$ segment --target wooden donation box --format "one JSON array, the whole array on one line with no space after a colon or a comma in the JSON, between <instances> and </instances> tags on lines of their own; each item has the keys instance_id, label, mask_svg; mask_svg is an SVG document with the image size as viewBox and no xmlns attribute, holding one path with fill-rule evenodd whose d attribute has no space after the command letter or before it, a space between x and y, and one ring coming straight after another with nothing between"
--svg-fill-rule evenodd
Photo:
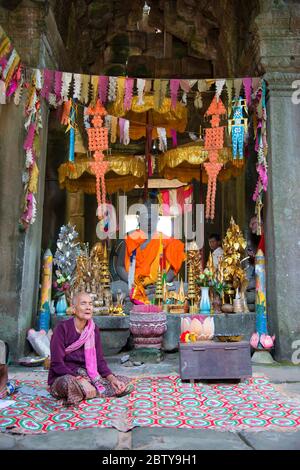
<instances>
[{"instance_id":1,"label":"wooden donation box","mask_svg":"<svg viewBox=\"0 0 300 470\"><path fill-rule=\"evenodd\" d=\"M207 379L244 379L252 376L251 356L250 351L250 345L248 341L232 342L206 341L198 341L200 342L183 343L179 343L180 375L182 380Z\"/></svg>"}]
</instances>

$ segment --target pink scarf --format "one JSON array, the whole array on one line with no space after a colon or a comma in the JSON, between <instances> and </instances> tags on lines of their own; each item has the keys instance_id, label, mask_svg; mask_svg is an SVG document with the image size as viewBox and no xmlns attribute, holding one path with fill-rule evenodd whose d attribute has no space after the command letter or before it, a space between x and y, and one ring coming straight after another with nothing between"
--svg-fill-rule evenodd
<instances>
[{"instance_id":1,"label":"pink scarf","mask_svg":"<svg viewBox=\"0 0 300 470\"><path fill-rule=\"evenodd\" d=\"M97 369L97 361L95 345L95 336L94 332L95 328L95 324L93 320L89 320L86 327L85 327L80 336L79 339L65 349L66 354L70 353L78 349L84 345L85 362L88 375L99 393L103 393L106 389L100 383L96 383L101 379Z\"/></svg>"}]
</instances>

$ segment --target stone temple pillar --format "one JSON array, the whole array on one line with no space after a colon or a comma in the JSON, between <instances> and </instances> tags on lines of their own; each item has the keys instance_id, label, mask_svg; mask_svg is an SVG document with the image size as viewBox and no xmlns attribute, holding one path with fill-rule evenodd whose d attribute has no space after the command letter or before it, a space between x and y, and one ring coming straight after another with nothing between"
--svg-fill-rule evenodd
<instances>
[{"instance_id":1,"label":"stone temple pillar","mask_svg":"<svg viewBox=\"0 0 300 470\"><path fill-rule=\"evenodd\" d=\"M265 72L265 78L268 82L269 94L267 103L269 152L268 156L269 184L264 210L266 242L267 296L269 327L270 333L276 333L275 359L292 361L292 355L296 347L295 341L300 340L300 156L300 103L295 103L299 101L300 92L294 96L293 82L300 79L300 5L284 2L271 2L273 7L256 18L258 46L261 67Z\"/></svg>"},{"instance_id":2,"label":"stone temple pillar","mask_svg":"<svg viewBox=\"0 0 300 470\"><path fill-rule=\"evenodd\" d=\"M270 320L270 332L274 332L277 338L275 352L277 359L292 361L293 342L300 339L300 177L300 104L293 104L292 99L293 90L292 86L293 80L299 80L300 86L300 74L278 73L270 73L265 76L269 84L270 94L268 102L269 130L268 128L269 154L268 158L269 166L269 189L267 193L266 210L266 245L267 269L268 311Z\"/></svg>"},{"instance_id":3,"label":"stone temple pillar","mask_svg":"<svg viewBox=\"0 0 300 470\"><path fill-rule=\"evenodd\" d=\"M40 156L38 161L39 173L38 193L35 195L38 203L36 222L25 232L19 231L19 221L23 200L22 172L24 168L25 160L23 145L25 136L24 123L24 102L17 107L11 102L0 106L0 186L1 190L0 207L0 338L8 342L10 347L11 359L15 359L26 353L26 333L35 323L39 291L39 282L41 258L41 245L45 180L48 128L48 107L42 103L42 121L43 127L40 132ZM0 7L0 23L15 45L23 63L32 67L59 69L68 70L70 66L62 61L65 53L51 9L46 9L46 2L33 2L25 0L14 9L8 9Z\"/></svg>"}]
</instances>

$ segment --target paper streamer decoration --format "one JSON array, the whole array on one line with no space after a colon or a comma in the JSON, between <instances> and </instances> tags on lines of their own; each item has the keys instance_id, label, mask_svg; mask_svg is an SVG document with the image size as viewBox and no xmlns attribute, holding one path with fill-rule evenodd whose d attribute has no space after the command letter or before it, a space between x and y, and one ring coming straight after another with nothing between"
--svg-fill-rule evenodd
<instances>
[{"instance_id":1,"label":"paper streamer decoration","mask_svg":"<svg viewBox=\"0 0 300 470\"><path fill-rule=\"evenodd\" d=\"M116 100L118 103L122 103L124 106L124 102L125 84L125 77L118 77L117 80L117 93Z\"/></svg>"},{"instance_id":2,"label":"paper streamer decoration","mask_svg":"<svg viewBox=\"0 0 300 470\"><path fill-rule=\"evenodd\" d=\"M220 79L216 80L216 93L217 101L218 101L221 95L226 80L224 79Z\"/></svg>"},{"instance_id":3,"label":"paper streamer decoration","mask_svg":"<svg viewBox=\"0 0 300 470\"><path fill-rule=\"evenodd\" d=\"M166 80L155 79L153 87L154 87L154 109L159 110L162 105L166 95L168 83L168 81Z\"/></svg>"},{"instance_id":4,"label":"paper streamer decoration","mask_svg":"<svg viewBox=\"0 0 300 470\"><path fill-rule=\"evenodd\" d=\"M247 77L243 79L243 84L245 91L245 95L248 108L251 104L252 100L251 96L252 84L252 78L248 77Z\"/></svg>"},{"instance_id":5,"label":"paper streamer decoration","mask_svg":"<svg viewBox=\"0 0 300 470\"><path fill-rule=\"evenodd\" d=\"M198 90L196 93L194 101L194 106L199 109L203 108L202 93L203 92L207 91L207 84L205 80L198 80L197 86Z\"/></svg>"},{"instance_id":6,"label":"paper streamer decoration","mask_svg":"<svg viewBox=\"0 0 300 470\"><path fill-rule=\"evenodd\" d=\"M231 114L232 106L232 98L233 80L231 79L227 79L226 81L226 85L228 101L228 116L232 115Z\"/></svg>"},{"instance_id":7,"label":"paper streamer decoration","mask_svg":"<svg viewBox=\"0 0 300 470\"><path fill-rule=\"evenodd\" d=\"M124 110L127 111L131 109L132 99L133 95L134 79L132 78L126 78L125 81L125 85L124 104Z\"/></svg>"},{"instance_id":8,"label":"paper streamer decoration","mask_svg":"<svg viewBox=\"0 0 300 470\"><path fill-rule=\"evenodd\" d=\"M82 85L81 96L81 100L83 104L87 104L89 101L89 89L91 77L88 75L82 75Z\"/></svg>"},{"instance_id":9,"label":"paper streamer decoration","mask_svg":"<svg viewBox=\"0 0 300 470\"><path fill-rule=\"evenodd\" d=\"M171 79L170 81L171 99L171 105L174 110L176 107L177 101L177 97L180 84L180 80L176 79Z\"/></svg>"},{"instance_id":10,"label":"paper streamer decoration","mask_svg":"<svg viewBox=\"0 0 300 470\"><path fill-rule=\"evenodd\" d=\"M81 100L81 94L82 82L82 78L81 74L75 74L73 75L74 79L74 84L73 99Z\"/></svg>"},{"instance_id":11,"label":"paper streamer decoration","mask_svg":"<svg viewBox=\"0 0 300 470\"><path fill-rule=\"evenodd\" d=\"M92 104L93 106L96 104L98 97L99 81L99 77L97 76L92 76L91 80L92 92Z\"/></svg>"},{"instance_id":12,"label":"paper streamer decoration","mask_svg":"<svg viewBox=\"0 0 300 470\"><path fill-rule=\"evenodd\" d=\"M98 90L98 95L100 100L102 104L105 104L107 101L108 91L109 81L109 77L107 76L101 76L99 77Z\"/></svg>"},{"instance_id":13,"label":"paper streamer decoration","mask_svg":"<svg viewBox=\"0 0 300 470\"><path fill-rule=\"evenodd\" d=\"M64 72L63 72L62 77L62 85L61 94L63 101L68 101L69 97L69 92L70 86L72 79L72 73Z\"/></svg>"},{"instance_id":14,"label":"paper streamer decoration","mask_svg":"<svg viewBox=\"0 0 300 470\"><path fill-rule=\"evenodd\" d=\"M44 69L44 75L43 86L41 92L41 96L47 100L48 102L49 100L49 95L52 91L53 84L54 78L54 73L52 70Z\"/></svg>"},{"instance_id":15,"label":"paper streamer decoration","mask_svg":"<svg viewBox=\"0 0 300 470\"><path fill-rule=\"evenodd\" d=\"M108 97L108 101L112 102L116 100L117 92L117 83L118 77L109 77L109 86Z\"/></svg>"},{"instance_id":16,"label":"paper streamer decoration","mask_svg":"<svg viewBox=\"0 0 300 470\"><path fill-rule=\"evenodd\" d=\"M138 105L143 105L144 103L144 98L143 100L144 94L144 92L146 81L145 79L137 79L137 83L138 97Z\"/></svg>"},{"instance_id":17,"label":"paper streamer decoration","mask_svg":"<svg viewBox=\"0 0 300 470\"><path fill-rule=\"evenodd\" d=\"M62 92L62 79L63 73L59 71L55 71L54 84L54 92L56 96L56 99L57 103L61 103L62 99L61 90Z\"/></svg>"},{"instance_id":18,"label":"paper streamer decoration","mask_svg":"<svg viewBox=\"0 0 300 470\"><path fill-rule=\"evenodd\" d=\"M150 79L146 79L145 87L144 92L146 94L151 92L152 88L152 80Z\"/></svg>"},{"instance_id":19,"label":"paper streamer decoration","mask_svg":"<svg viewBox=\"0 0 300 470\"><path fill-rule=\"evenodd\" d=\"M235 94L235 98L239 98L241 93L241 89L243 82L243 80L239 78L238 79L234 79L234 86Z\"/></svg>"}]
</instances>

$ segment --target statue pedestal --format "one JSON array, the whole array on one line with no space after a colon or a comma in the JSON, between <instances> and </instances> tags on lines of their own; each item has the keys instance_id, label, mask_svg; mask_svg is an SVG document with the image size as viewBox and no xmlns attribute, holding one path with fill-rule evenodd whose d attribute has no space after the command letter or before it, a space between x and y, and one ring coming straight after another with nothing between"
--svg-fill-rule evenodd
<instances>
[{"instance_id":1,"label":"statue pedestal","mask_svg":"<svg viewBox=\"0 0 300 470\"><path fill-rule=\"evenodd\" d=\"M252 364L275 364L276 362L271 355L269 351L265 350L256 350L252 356L251 361Z\"/></svg>"},{"instance_id":2,"label":"statue pedestal","mask_svg":"<svg viewBox=\"0 0 300 470\"><path fill-rule=\"evenodd\" d=\"M162 350L154 348L140 348L138 349L134 349L134 350L130 352L130 360L133 362L156 363L159 363L163 361L165 356L165 354Z\"/></svg>"}]
</instances>

